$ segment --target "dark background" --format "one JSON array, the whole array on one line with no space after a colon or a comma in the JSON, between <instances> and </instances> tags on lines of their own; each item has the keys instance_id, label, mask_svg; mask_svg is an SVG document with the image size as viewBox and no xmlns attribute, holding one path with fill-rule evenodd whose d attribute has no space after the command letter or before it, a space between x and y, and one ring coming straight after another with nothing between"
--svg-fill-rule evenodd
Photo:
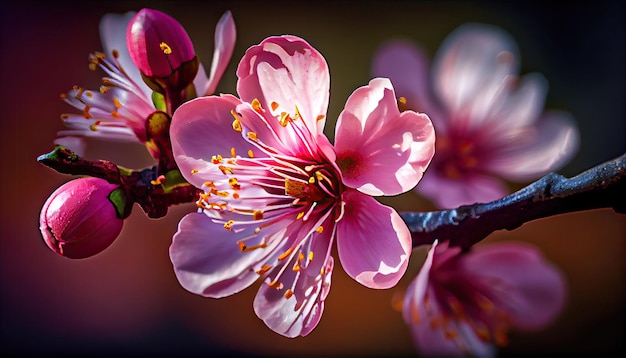
<instances>
[{"instance_id":1,"label":"dark background","mask_svg":"<svg viewBox=\"0 0 626 358\"><path fill-rule=\"evenodd\" d=\"M57 256L44 245L38 230L38 214L47 196L69 178L37 163L36 157L52 150L56 131L62 129L60 114L74 110L57 97L75 85L97 89L101 73L87 70L89 52L101 50L97 22L107 12L124 12L149 6L166 12L178 19L188 31L207 70L211 64L214 25L225 10L231 9L239 32L232 62L218 89L222 92L235 93L235 68L245 49L270 35L293 34L305 38L325 56L331 71L331 98L326 133L332 138L335 120L351 91L369 82L369 60L381 42L395 36L411 38L432 54L448 33L464 22L482 22L500 26L515 37L521 50L522 72L542 72L550 83L546 107L571 111L580 126L581 150L561 172L567 177L626 152L624 108L624 8L619 1L572 2L556 6L552 2L502 1L317 1L292 2L260 1L201 2L197 1L3 2L0 6L0 147L2 171L0 182L0 348L4 355L163 355L231 353L257 355L414 355L408 328L392 304L417 272L424 257L424 248L416 249L406 276L396 288L382 291L368 290L352 280L337 266L324 315L316 330L305 338L286 339L270 331L253 313L252 304L257 285L231 297L213 301L187 292L177 283L166 251L178 221L193 205L175 206L166 218L151 221L136 206L117 241L106 252L86 260L70 260ZM496 232L484 241L521 240L537 244L548 259L560 267L568 278L569 300L564 312L553 324L540 332L514 333L502 356L539 354L560 355L615 355L623 349L624 319L624 240L626 236L626 217L607 210L596 210L533 221L512 232ZM111 146L95 142L87 154L94 158L106 158L136 169L152 164L140 145ZM383 200L401 210L426 210L432 207L413 193Z\"/></svg>"}]
</instances>

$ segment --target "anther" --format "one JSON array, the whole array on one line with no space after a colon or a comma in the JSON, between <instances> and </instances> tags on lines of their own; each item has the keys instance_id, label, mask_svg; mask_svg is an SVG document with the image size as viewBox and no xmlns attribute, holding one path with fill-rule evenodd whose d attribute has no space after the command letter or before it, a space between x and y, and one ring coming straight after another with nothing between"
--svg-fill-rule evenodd
<instances>
[{"instance_id":1,"label":"anther","mask_svg":"<svg viewBox=\"0 0 626 358\"><path fill-rule=\"evenodd\" d=\"M261 114L263 111L262 107L258 98L254 98L251 103L252 108L256 111L256 112Z\"/></svg>"},{"instance_id":2,"label":"anther","mask_svg":"<svg viewBox=\"0 0 626 358\"><path fill-rule=\"evenodd\" d=\"M263 219L264 215L262 210L255 210L253 213L253 219L255 220L259 220Z\"/></svg>"},{"instance_id":3,"label":"anther","mask_svg":"<svg viewBox=\"0 0 626 358\"><path fill-rule=\"evenodd\" d=\"M293 296L293 291L291 289L287 289L284 295L285 298L288 299Z\"/></svg>"},{"instance_id":4,"label":"anther","mask_svg":"<svg viewBox=\"0 0 626 358\"><path fill-rule=\"evenodd\" d=\"M279 104L278 103L273 101L272 103L271 101L271 107L272 111L275 111L279 106Z\"/></svg>"},{"instance_id":5,"label":"anther","mask_svg":"<svg viewBox=\"0 0 626 358\"><path fill-rule=\"evenodd\" d=\"M250 148L247 153L249 158L254 158L254 154L252 150Z\"/></svg>"},{"instance_id":6,"label":"anther","mask_svg":"<svg viewBox=\"0 0 626 358\"><path fill-rule=\"evenodd\" d=\"M165 55L169 55L172 53L172 49L171 48L167 43L163 42L162 41L159 45L161 50L162 50Z\"/></svg>"},{"instance_id":7,"label":"anther","mask_svg":"<svg viewBox=\"0 0 626 358\"><path fill-rule=\"evenodd\" d=\"M254 132L248 132L247 134L247 138L255 142L257 142L258 141L258 137L256 133Z\"/></svg>"},{"instance_id":8,"label":"anther","mask_svg":"<svg viewBox=\"0 0 626 358\"><path fill-rule=\"evenodd\" d=\"M234 224L234 220L229 220L224 224L224 228L230 231L232 231L232 225ZM240 248L243 252L243 249L241 249L241 245L240 244ZM244 246L245 248L245 243ZM241 244L243 244L242 242Z\"/></svg>"}]
</instances>

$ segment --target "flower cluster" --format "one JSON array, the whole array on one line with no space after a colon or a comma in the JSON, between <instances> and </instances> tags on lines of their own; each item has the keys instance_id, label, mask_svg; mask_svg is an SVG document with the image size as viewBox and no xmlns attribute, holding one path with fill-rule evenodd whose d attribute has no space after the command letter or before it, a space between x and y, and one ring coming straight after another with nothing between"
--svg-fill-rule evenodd
<instances>
[{"instance_id":1,"label":"flower cluster","mask_svg":"<svg viewBox=\"0 0 626 358\"><path fill-rule=\"evenodd\" d=\"M138 202L150 217L164 216L169 205L194 201L198 209L184 216L168 250L178 281L189 292L213 298L230 296L262 281L253 303L255 313L272 330L286 337L308 336L322 317L335 262L332 252L335 245L342 268L352 278L369 289L385 289L395 286L405 274L413 248L412 233L397 211L375 199L416 190L444 208L499 199L508 192L500 179L525 181L565 165L578 148L578 132L567 112L541 114L546 87L544 78L536 74L517 79L518 57L514 41L498 28L474 24L462 26L451 34L437 54L430 79L424 54L408 42L392 42L383 46L372 62L374 78L352 92L337 119L333 144L324 133L330 94L330 70L322 54L302 38L292 35L272 36L248 48L237 66L237 94L213 94L234 50L235 26L229 11L217 22L213 63L208 77L182 24L159 10L145 9L120 15L107 14L100 23L104 52L91 54L91 68L105 71L99 91L74 88L61 98L81 112L61 116L67 129L58 132L60 149L42 158L42 162L62 161L61 172L86 175L62 185L48 199L41 210L40 227L45 243L55 252L69 258L87 258L107 248L118 236L134 202ZM420 354L441 356L490 355L506 343L509 329L535 329L547 325L562 309L567 294L563 276L530 245L506 243L459 248L444 240L435 240L417 277L409 284L402 310ZM158 164L136 172L105 161L89 162L80 158L87 137L143 143Z\"/></svg>"}]
</instances>

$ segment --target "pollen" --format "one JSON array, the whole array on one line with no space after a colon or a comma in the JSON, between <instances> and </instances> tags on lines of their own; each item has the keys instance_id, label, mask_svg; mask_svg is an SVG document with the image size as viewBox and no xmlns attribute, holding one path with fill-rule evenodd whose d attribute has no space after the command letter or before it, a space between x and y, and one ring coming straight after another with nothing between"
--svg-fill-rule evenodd
<instances>
[{"instance_id":1,"label":"pollen","mask_svg":"<svg viewBox=\"0 0 626 358\"><path fill-rule=\"evenodd\" d=\"M313 260L314 255L313 251L309 251L308 256L308 260L311 261Z\"/></svg>"},{"instance_id":2,"label":"pollen","mask_svg":"<svg viewBox=\"0 0 626 358\"><path fill-rule=\"evenodd\" d=\"M213 164L219 164L223 162L223 157L220 155L214 155L211 160Z\"/></svg>"},{"instance_id":3,"label":"pollen","mask_svg":"<svg viewBox=\"0 0 626 358\"><path fill-rule=\"evenodd\" d=\"M296 220L298 220L302 218L305 214L304 212L299 212L296 217Z\"/></svg>"},{"instance_id":4,"label":"pollen","mask_svg":"<svg viewBox=\"0 0 626 358\"><path fill-rule=\"evenodd\" d=\"M237 179L233 177L231 178L229 178L229 185L230 185L232 189L237 190L241 189L240 188L240 184L239 184Z\"/></svg>"},{"instance_id":5,"label":"pollen","mask_svg":"<svg viewBox=\"0 0 626 358\"><path fill-rule=\"evenodd\" d=\"M195 168L191 170L191 174L194 175L192 174L196 174L200 171L199 170Z\"/></svg>"},{"instance_id":6,"label":"pollen","mask_svg":"<svg viewBox=\"0 0 626 358\"><path fill-rule=\"evenodd\" d=\"M224 166L225 165L219 165L218 167L222 172L224 174L233 174L234 172L232 168Z\"/></svg>"},{"instance_id":7,"label":"pollen","mask_svg":"<svg viewBox=\"0 0 626 358\"><path fill-rule=\"evenodd\" d=\"M171 48L167 43L163 42L162 41L159 45L161 50L162 50L165 55L169 55L172 53L172 49Z\"/></svg>"},{"instance_id":8,"label":"pollen","mask_svg":"<svg viewBox=\"0 0 626 358\"><path fill-rule=\"evenodd\" d=\"M279 120L279 124L284 127L286 127L292 119L291 118L287 113L288 112L281 112Z\"/></svg>"},{"instance_id":9,"label":"pollen","mask_svg":"<svg viewBox=\"0 0 626 358\"><path fill-rule=\"evenodd\" d=\"M242 128L241 123L237 114L234 110L231 110L231 114L234 118L234 120L232 123L232 127L235 131L240 132L242 132Z\"/></svg>"},{"instance_id":10,"label":"pollen","mask_svg":"<svg viewBox=\"0 0 626 358\"><path fill-rule=\"evenodd\" d=\"M224 224L224 228L230 231L232 231L232 225L234 224L234 220L230 220L228 221ZM241 250L241 246L240 244L240 248ZM242 242L241 244L243 244ZM245 247L245 244L244 245Z\"/></svg>"},{"instance_id":11,"label":"pollen","mask_svg":"<svg viewBox=\"0 0 626 358\"><path fill-rule=\"evenodd\" d=\"M288 299L293 296L293 291L291 289L287 289L284 295L285 298Z\"/></svg>"},{"instance_id":12,"label":"pollen","mask_svg":"<svg viewBox=\"0 0 626 358\"><path fill-rule=\"evenodd\" d=\"M256 133L254 132L248 132L247 135L248 139L252 140L252 141L256 142L258 141L258 137Z\"/></svg>"},{"instance_id":13,"label":"pollen","mask_svg":"<svg viewBox=\"0 0 626 358\"><path fill-rule=\"evenodd\" d=\"M247 153L249 158L254 158L254 154L252 150L250 148Z\"/></svg>"},{"instance_id":14,"label":"pollen","mask_svg":"<svg viewBox=\"0 0 626 358\"><path fill-rule=\"evenodd\" d=\"M285 193L290 196L299 198L304 196L307 192L307 184L302 182L287 178L286 177L284 187L285 185Z\"/></svg>"},{"instance_id":15,"label":"pollen","mask_svg":"<svg viewBox=\"0 0 626 358\"><path fill-rule=\"evenodd\" d=\"M261 114L263 111L262 107L258 98L254 98L251 103L252 108L256 111L256 112Z\"/></svg>"},{"instance_id":16,"label":"pollen","mask_svg":"<svg viewBox=\"0 0 626 358\"><path fill-rule=\"evenodd\" d=\"M323 231L323 226L319 226L315 231L318 233L322 233Z\"/></svg>"},{"instance_id":17,"label":"pollen","mask_svg":"<svg viewBox=\"0 0 626 358\"><path fill-rule=\"evenodd\" d=\"M309 177L308 181L310 184L314 184L315 182L315 178L313 177Z\"/></svg>"}]
</instances>

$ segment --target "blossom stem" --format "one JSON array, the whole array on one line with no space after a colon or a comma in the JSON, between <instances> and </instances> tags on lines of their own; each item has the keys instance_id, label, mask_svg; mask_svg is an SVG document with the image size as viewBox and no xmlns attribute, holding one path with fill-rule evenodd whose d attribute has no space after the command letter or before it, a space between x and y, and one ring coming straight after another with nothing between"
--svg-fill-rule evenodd
<instances>
[{"instance_id":1,"label":"blossom stem","mask_svg":"<svg viewBox=\"0 0 626 358\"><path fill-rule=\"evenodd\" d=\"M198 199L200 190L181 180L180 175L170 174L170 183L166 183L166 175L160 173L157 166L140 170L132 170L119 166L108 160L86 160L64 146L58 146L49 153L39 156L37 161L63 174L90 176L104 179L113 184L117 184L123 187L129 199L133 202L137 202L151 219L166 216L169 206L173 205L193 202Z\"/></svg>"},{"instance_id":2,"label":"blossom stem","mask_svg":"<svg viewBox=\"0 0 626 358\"><path fill-rule=\"evenodd\" d=\"M479 203L461 206L455 209L427 212L405 212L401 214L412 234L414 247L433 243L435 239L449 239L451 245L468 247L480 241L493 232L500 229L512 230L529 221L565 213L602 208L612 208L616 213L626 214L626 154L593 167L571 178L567 178L555 173L550 173L516 192L498 200L487 203Z\"/></svg>"}]
</instances>

